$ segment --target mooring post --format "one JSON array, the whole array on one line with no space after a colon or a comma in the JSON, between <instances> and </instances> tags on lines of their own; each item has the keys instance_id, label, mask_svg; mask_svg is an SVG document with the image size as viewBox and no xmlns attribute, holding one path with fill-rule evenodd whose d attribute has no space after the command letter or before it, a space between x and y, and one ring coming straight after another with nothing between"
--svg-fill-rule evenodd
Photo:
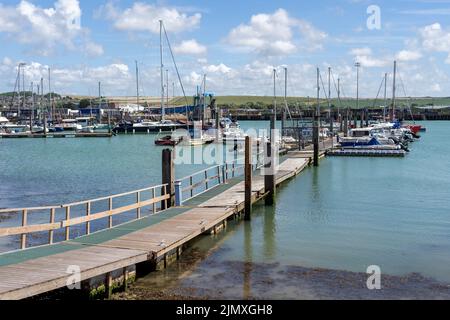
<instances>
[{"instance_id":1,"label":"mooring post","mask_svg":"<svg viewBox=\"0 0 450 320\"><path fill-rule=\"evenodd\" d=\"M246 136L245 141L245 165L244 169L245 173L245 220L251 220L252 203L252 198L251 200L252 194L252 142L250 136Z\"/></svg>"},{"instance_id":2,"label":"mooring post","mask_svg":"<svg viewBox=\"0 0 450 320\"><path fill-rule=\"evenodd\" d=\"M267 141L266 145L265 156L264 162L265 160L264 171L264 181L265 191L267 194L265 200L265 205L273 205L275 202L275 191L276 193L275 184L275 179L272 161L273 160L272 153L273 152L272 147L272 143Z\"/></svg>"},{"instance_id":3,"label":"mooring post","mask_svg":"<svg viewBox=\"0 0 450 320\"><path fill-rule=\"evenodd\" d=\"M163 185L162 190L162 194L165 194L165 189L170 196L169 202L168 200L166 208L166 202L164 199L161 203L161 207L163 210L169 208L174 205L174 184L175 174L173 158L173 153L171 149L164 149L162 152L162 184L165 185L167 184L167 190Z\"/></svg>"},{"instance_id":4,"label":"mooring post","mask_svg":"<svg viewBox=\"0 0 450 320\"><path fill-rule=\"evenodd\" d=\"M314 117L313 137L314 150L313 159L313 165L317 167L319 164L319 118L317 112Z\"/></svg>"},{"instance_id":5,"label":"mooring post","mask_svg":"<svg viewBox=\"0 0 450 320\"><path fill-rule=\"evenodd\" d=\"M182 206L183 201L182 192L182 183L180 180L176 180L174 184L175 188L175 206L179 207Z\"/></svg>"},{"instance_id":6,"label":"mooring post","mask_svg":"<svg viewBox=\"0 0 450 320\"><path fill-rule=\"evenodd\" d=\"M260 141L261 140L257 139L256 144L256 149L257 147L256 152L257 150L256 159L256 167L257 169L261 161L260 158L261 160L261 154Z\"/></svg>"},{"instance_id":7,"label":"mooring post","mask_svg":"<svg viewBox=\"0 0 450 320\"><path fill-rule=\"evenodd\" d=\"M220 114L219 107L216 107L215 119L216 133L216 143L218 143L220 139Z\"/></svg>"}]
</instances>

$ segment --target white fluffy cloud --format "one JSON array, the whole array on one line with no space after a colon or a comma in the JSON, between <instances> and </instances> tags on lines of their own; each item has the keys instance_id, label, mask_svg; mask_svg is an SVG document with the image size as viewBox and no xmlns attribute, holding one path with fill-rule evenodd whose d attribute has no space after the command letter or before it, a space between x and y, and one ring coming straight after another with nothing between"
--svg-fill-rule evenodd
<instances>
[{"instance_id":1,"label":"white fluffy cloud","mask_svg":"<svg viewBox=\"0 0 450 320\"><path fill-rule=\"evenodd\" d=\"M283 9L279 9L271 14L261 14L253 15L248 24L242 24L231 30L227 38L227 42L237 48L254 51L260 54L272 56L279 55L286 55L294 53L297 50L298 46L294 36L296 31L302 36L300 40L303 44L304 48L313 50L321 48L323 40L328 36L325 33L317 29L308 22L290 17L287 11Z\"/></svg>"},{"instance_id":2,"label":"white fluffy cloud","mask_svg":"<svg viewBox=\"0 0 450 320\"><path fill-rule=\"evenodd\" d=\"M22 0L17 6L7 6L0 4L0 32L6 33L12 39L26 45L32 45L34 54L49 55L53 53L57 47L61 45L67 49L72 50L77 48L76 43L84 43L83 47L88 54L99 55L103 53L103 48L99 45L94 43L88 39L87 32L81 25L81 16L82 14L78 0L57 0L51 8L41 8L26 0Z\"/></svg>"},{"instance_id":3,"label":"white fluffy cloud","mask_svg":"<svg viewBox=\"0 0 450 320\"><path fill-rule=\"evenodd\" d=\"M218 95L254 95L271 96L273 92L273 69L277 69L277 95L281 97L284 93L284 83L283 66L274 65L264 60L257 60L246 64L232 67L224 63L206 64L199 69L198 63L194 62L190 65L184 65L181 71L184 87L188 96L194 93L196 86L202 83L204 73L207 73L207 90L214 92ZM98 82L101 81L103 94L111 96L130 96L135 94L135 87L134 66L118 62L99 66L76 65L60 67L52 66L52 87L59 93L67 94L96 95ZM426 65L412 65L405 62L399 64L398 74L404 83L407 95L418 96L443 94L445 88L450 87L450 77L438 64L431 62ZM316 93L316 66L308 63L288 65L288 96L309 96L314 97ZM363 68L360 74L360 97L375 97L385 71L391 69ZM332 69L335 80L339 77L341 81L341 95L347 97L356 95L356 70L352 63L338 65ZM160 80L156 65L154 68L144 68L140 69L141 94L158 96ZM8 83L3 83L2 91L11 91L14 87L18 61L6 57L0 60L0 78L6 79ZM47 65L34 61L28 61L25 70L25 82L29 84L32 80L36 85L43 78L47 89ZM329 64L321 64L322 77L326 82L326 71ZM173 78L178 94L181 94L178 82ZM403 86L400 86L398 94L403 97ZM332 96L337 96L333 86ZM389 95L391 89L388 85Z\"/></svg>"},{"instance_id":4,"label":"white fluffy cloud","mask_svg":"<svg viewBox=\"0 0 450 320\"><path fill-rule=\"evenodd\" d=\"M97 86L99 81L101 81L103 90L105 94L112 95L121 94L126 95L128 91L132 92L134 86L133 82L134 78L129 68L129 66L121 63L115 63L96 67L83 66L63 67L51 67L52 83L52 89L59 93L74 94L84 94L97 92ZM49 66L35 61L25 63L24 71L26 84L33 82L35 85L40 83L40 79L43 78L45 83L45 90L48 85L47 80L48 70ZM13 61L7 57L0 63L0 77L3 79L9 79L9 82L3 90L6 91L12 91L14 87L15 76L17 72L17 66L20 61Z\"/></svg>"},{"instance_id":5,"label":"white fluffy cloud","mask_svg":"<svg viewBox=\"0 0 450 320\"><path fill-rule=\"evenodd\" d=\"M222 63L221 63L217 65L209 65L204 67L203 70L207 73L213 73L228 74L233 72L233 69L229 67Z\"/></svg>"},{"instance_id":6,"label":"white fluffy cloud","mask_svg":"<svg viewBox=\"0 0 450 320\"><path fill-rule=\"evenodd\" d=\"M364 67L370 68L375 67L385 67L390 63L391 63L390 59L388 57L382 58L377 58L373 57L373 53L371 49L367 47L363 47L365 48L355 48L350 51L350 54L354 56L354 61L357 62L361 63L361 66Z\"/></svg>"},{"instance_id":7,"label":"white fluffy cloud","mask_svg":"<svg viewBox=\"0 0 450 320\"><path fill-rule=\"evenodd\" d=\"M418 51L408 50L402 50L396 54L396 59L400 61L414 61L419 59L422 58L422 54Z\"/></svg>"},{"instance_id":8,"label":"white fluffy cloud","mask_svg":"<svg viewBox=\"0 0 450 320\"><path fill-rule=\"evenodd\" d=\"M433 52L444 52L448 53L448 58L444 61L448 64L450 64L450 30L444 30L439 23L435 23L424 27L419 30L419 32L421 39L421 43L423 47L426 51Z\"/></svg>"},{"instance_id":9,"label":"white fluffy cloud","mask_svg":"<svg viewBox=\"0 0 450 320\"><path fill-rule=\"evenodd\" d=\"M194 39L190 39L192 40L187 40L183 41L179 44L174 47L174 51L177 53L181 54L196 55L203 55L207 53L207 47L199 43Z\"/></svg>"},{"instance_id":10,"label":"white fluffy cloud","mask_svg":"<svg viewBox=\"0 0 450 320\"><path fill-rule=\"evenodd\" d=\"M112 2L108 2L106 5L102 6L96 16L104 16L113 22L115 29L123 31L141 31L155 33L159 33L160 27L159 20L163 20L165 27L168 32L181 32L191 30L199 26L201 19L201 13L196 13L192 15L181 12L176 8L167 7L150 4L142 2L136 2L130 7L125 9L121 9L115 6Z\"/></svg>"}]
</instances>

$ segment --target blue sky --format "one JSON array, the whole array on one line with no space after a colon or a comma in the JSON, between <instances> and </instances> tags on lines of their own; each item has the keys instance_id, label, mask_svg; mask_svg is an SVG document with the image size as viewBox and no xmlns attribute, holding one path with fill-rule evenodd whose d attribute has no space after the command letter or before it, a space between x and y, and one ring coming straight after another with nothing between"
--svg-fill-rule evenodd
<instances>
[{"instance_id":1,"label":"blue sky","mask_svg":"<svg viewBox=\"0 0 450 320\"><path fill-rule=\"evenodd\" d=\"M207 88L219 95L271 95L271 72L274 67L278 70L277 85L282 88L284 65L289 69L288 95L314 95L315 68L320 67L326 82L326 70L330 65L335 79L340 78L346 96L355 95L355 61L361 62L361 96L372 97L376 95L385 72L392 73L393 59L398 60L401 95L425 96L450 96L450 0L428 0L371 1L359 0L323 1L264 1L260 0L196 1L68 0L23 1L7 0L0 4L0 38L2 45L0 56L0 91L13 90L18 62L26 62L26 86L46 76L46 68L51 67L54 88L57 92L79 94L96 94L98 81L102 81L104 94L122 96L135 94L134 60L138 61L140 73L140 95L159 95L159 45L158 20L163 18L186 90L190 96L201 82L203 73L207 75ZM170 89L174 81L175 94L181 94L180 86L175 77L175 71L165 44L164 49L165 68L169 73ZM380 28L369 29L366 21L372 17L374 4L380 9Z\"/></svg>"}]
</instances>

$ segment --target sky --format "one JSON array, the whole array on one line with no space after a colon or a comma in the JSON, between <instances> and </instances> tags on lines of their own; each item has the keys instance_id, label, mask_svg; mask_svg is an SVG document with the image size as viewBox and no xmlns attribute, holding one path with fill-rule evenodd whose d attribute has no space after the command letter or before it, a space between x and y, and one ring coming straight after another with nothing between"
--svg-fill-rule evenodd
<instances>
[{"instance_id":1,"label":"sky","mask_svg":"<svg viewBox=\"0 0 450 320\"><path fill-rule=\"evenodd\" d=\"M356 97L356 62L360 63L360 97L384 96L383 77L388 72L387 95L392 95L393 61L398 63L397 96L450 96L450 0L407 0L385 1L347 0L334 1L328 0L307 1L291 0L268 1L264 0L169 0L159 1L107 0L2 0L0 4L0 91L14 91L18 63L25 63L25 87L35 86L44 78L44 87L48 90L48 67L51 71L52 91L65 94L97 95L99 80L103 96L132 96L136 94L136 60L139 72L139 95L159 96L161 92L159 20L163 20L178 69L181 81L178 79L167 41L163 40L163 63L168 75L169 95L182 96L181 82L187 95L193 95L206 74L206 90L217 95L273 95L273 69L276 70L276 95L284 96L285 71L287 67L287 95L292 96L316 96L316 69L320 68L322 96L327 95L328 68L331 68L332 96L336 96L336 85L339 78L342 97Z\"/></svg>"}]
</instances>

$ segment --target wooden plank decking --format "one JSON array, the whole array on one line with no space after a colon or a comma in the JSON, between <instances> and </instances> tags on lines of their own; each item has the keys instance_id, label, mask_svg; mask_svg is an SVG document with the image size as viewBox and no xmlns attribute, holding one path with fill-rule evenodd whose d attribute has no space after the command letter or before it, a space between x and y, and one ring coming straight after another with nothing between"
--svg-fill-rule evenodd
<instances>
[{"instance_id":1,"label":"wooden plank decking","mask_svg":"<svg viewBox=\"0 0 450 320\"><path fill-rule=\"evenodd\" d=\"M240 181L220 186L221 189L208 191L200 196L184 203L182 207L172 208L159 213L153 216L170 215L170 217L154 224L150 223L152 216L118 226L113 228L55 245L50 245L43 248L32 248L16 252L0 255L0 299L20 299L51 291L66 286L69 275L68 269L71 265L80 267L82 281L146 261L152 260L156 261L206 231L213 230L225 222L227 218L243 210L244 206L244 181ZM301 172L310 163L310 157L298 155L291 158L287 158L280 164L275 183L279 184ZM264 196L264 178L256 174L253 179L252 190L252 198L255 202Z\"/></svg>"}]
</instances>

